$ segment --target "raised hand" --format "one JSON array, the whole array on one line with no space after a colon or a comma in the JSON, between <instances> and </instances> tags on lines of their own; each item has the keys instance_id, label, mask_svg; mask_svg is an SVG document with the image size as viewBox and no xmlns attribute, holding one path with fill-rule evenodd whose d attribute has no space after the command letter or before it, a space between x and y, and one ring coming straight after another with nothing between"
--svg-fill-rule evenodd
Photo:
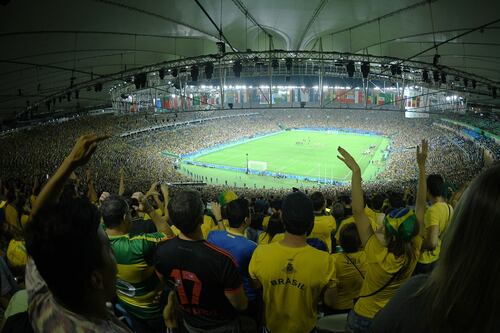
<instances>
[{"instance_id":1,"label":"raised hand","mask_svg":"<svg viewBox=\"0 0 500 333\"><path fill-rule=\"evenodd\" d=\"M212 202L211 205L211 210L213 213L217 221L218 221L222 220L221 209L221 208L220 204L216 202Z\"/></svg>"},{"instance_id":2,"label":"raised hand","mask_svg":"<svg viewBox=\"0 0 500 333\"><path fill-rule=\"evenodd\" d=\"M106 135L99 136L95 134L90 134L79 137L76 142L70 154L66 159L70 164L74 168L84 165L88 162L90 158L95 151L97 147L98 142L102 141L110 137Z\"/></svg>"},{"instance_id":3,"label":"raised hand","mask_svg":"<svg viewBox=\"0 0 500 333\"><path fill-rule=\"evenodd\" d=\"M158 193L156 189L158 184L158 182L153 182L150 188L146 194L145 196L147 197L151 196L158 195Z\"/></svg>"},{"instance_id":4,"label":"raised hand","mask_svg":"<svg viewBox=\"0 0 500 333\"><path fill-rule=\"evenodd\" d=\"M339 160L340 160L345 163L348 168L353 172L358 171L359 173L360 169L360 168L358 164L355 160L346 150L341 147L338 147L338 151L341 156L337 156Z\"/></svg>"},{"instance_id":5,"label":"raised hand","mask_svg":"<svg viewBox=\"0 0 500 333\"><path fill-rule=\"evenodd\" d=\"M428 154L428 141L424 139L423 139L420 146L419 144L417 147L417 151L416 156L417 162L419 166L425 166Z\"/></svg>"},{"instance_id":6,"label":"raised hand","mask_svg":"<svg viewBox=\"0 0 500 333\"><path fill-rule=\"evenodd\" d=\"M165 199L166 200L169 196L169 189L167 185L162 183L160 186L161 191Z\"/></svg>"}]
</instances>

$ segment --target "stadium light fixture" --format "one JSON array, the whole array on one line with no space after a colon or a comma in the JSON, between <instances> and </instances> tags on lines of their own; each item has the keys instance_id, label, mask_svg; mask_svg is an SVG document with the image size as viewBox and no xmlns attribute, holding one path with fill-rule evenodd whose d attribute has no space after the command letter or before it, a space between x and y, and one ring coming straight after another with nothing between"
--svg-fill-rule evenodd
<instances>
[{"instance_id":1,"label":"stadium light fixture","mask_svg":"<svg viewBox=\"0 0 500 333\"><path fill-rule=\"evenodd\" d=\"M205 66L205 75L207 79L212 79L213 72L214 70L214 66L212 62L206 62L204 68Z\"/></svg>"},{"instance_id":2,"label":"stadium light fixture","mask_svg":"<svg viewBox=\"0 0 500 333\"><path fill-rule=\"evenodd\" d=\"M422 80L423 82L428 83L429 81L429 75L427 70L425 68L422 73Z\"/></svg>"},{"instance_id":3,"label":"stadium light fixture","mask_svg":"<svg viewBox=\"0 0 500 333\"><path fill-rule=\"evenodd\" d=\"M434 70L433 73L433 78L435 83L438 83L440 79L440 77L439 72L436 70Z\"/></svg>"},{"instance_id":4,"label":"stadium light fixture","mask_svg":"<svg viewBox=\"0 0 500 333\"><path fill-rule=\"evenodd\" d=\"M354 76L355 66L353 61L349 61L346 65L346 69L348 74L348 77L352 78Z\"/></svg>"},{"instance_id":5,"label":"stadium light fixture","mask_svg":"<svg viewBox=\"0 0 500 333\"><path fill-rule=\"evenodd\" d=\"M445 72L441 72L441 82L444 84L448 83L447 82L446 78L446 74Z\"/></svg>"},{"instance_id":6,"label":"stadium light fixture","mask_svg":"<svg viewBox=\"0 0 500 333\"><path fill-rule=\"evenodd\" d=\"M237 60L233 65L233 70L234 74L236 77L240 77L242 69L243 69L242 65L240 60Z\"/></svg>"},{"instance_id":7,"label":"stadium light fixture","mask_svg":"<svg viewBox=\"0 0 500 333\"><path fill-rule=\"evenodd\" d=\"M197 65L192 65L191 68L191 77L193 81L197 81L198 79L199 69Z\"/></svg>"},{"instance_id":8,"label":"stadium light fixture","mask_svg":"<svg viewBox=\"0 0 500 333\"><path fill-rule=\"evenodd\" d=\"M361 65L361 72L364 79L367 79L370 72L370 66L369 62L363 62Z\"/></svg>"}]
</instances>

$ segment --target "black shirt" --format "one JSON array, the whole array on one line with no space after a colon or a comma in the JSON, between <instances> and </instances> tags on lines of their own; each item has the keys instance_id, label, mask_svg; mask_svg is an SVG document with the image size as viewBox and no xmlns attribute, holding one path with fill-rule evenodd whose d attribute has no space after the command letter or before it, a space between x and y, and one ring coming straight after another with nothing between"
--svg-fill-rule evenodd
<instances>
[{"instance_id":1,"label":"black shirt","mask_svg":"<svg viewBox=\"0 0 500 333\"><path fill-rule=\"evenodd\" d=\"M180 309L188 325L202 329L209 329L221 326L237 318L237 312L225 296L224 292L234 292L243 287L236 263L229 253L203 240L197 241L187 241L176 237L162 243L158 248L155 259L156 270L166 278L177 284L177 293Z\"/></svg>"},{"instance_id":2,"label":"black shirt","mask_svg":"<svg viewBox=\"0 0 500 333\"><path fill-rule=\"evenodd\" d=\"M139 217L132 219L129 231L130 236L132 237L137 235L149 233L153 233L157 232L156 226L154 224L152 220L145 220Z\"/></svg>"}]
</instances>

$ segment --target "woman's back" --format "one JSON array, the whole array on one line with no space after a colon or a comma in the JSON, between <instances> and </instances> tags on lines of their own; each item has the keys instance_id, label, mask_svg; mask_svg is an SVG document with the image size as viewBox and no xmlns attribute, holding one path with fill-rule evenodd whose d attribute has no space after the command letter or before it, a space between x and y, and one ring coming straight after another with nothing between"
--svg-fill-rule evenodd
<instances>
[{"instance_id":1,"label":"woman's back","mask_svg":"<svg viewBox=\"0 0 500 333\"><path fill-rule=\"evenodd\" d=\"M333 254L335 261L335 268L336 272L338 293L333 302L333 308L336 310L343 310L352 309L355 300L358 296L361 289L366 271L366 253L363 251L359 251L354 253L337 253Z\"/></svg>"}]
</instances>

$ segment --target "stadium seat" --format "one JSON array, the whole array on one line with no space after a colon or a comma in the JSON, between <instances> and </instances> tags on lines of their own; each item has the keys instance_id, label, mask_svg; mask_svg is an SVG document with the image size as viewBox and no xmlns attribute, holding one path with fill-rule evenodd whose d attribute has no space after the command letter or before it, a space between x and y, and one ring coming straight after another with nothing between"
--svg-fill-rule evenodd
<instances>
[{"instance_id":1,"label":"stadium seat","mask_svg":"<svg viewBox=\"0 0 500 333\"><path fill-rule=\"evenodd\" d=\"M316 327L319 333L342 333L346 332L347 314L338 314L326 316L318 320Z\"/></svg>"}]
</instances>

